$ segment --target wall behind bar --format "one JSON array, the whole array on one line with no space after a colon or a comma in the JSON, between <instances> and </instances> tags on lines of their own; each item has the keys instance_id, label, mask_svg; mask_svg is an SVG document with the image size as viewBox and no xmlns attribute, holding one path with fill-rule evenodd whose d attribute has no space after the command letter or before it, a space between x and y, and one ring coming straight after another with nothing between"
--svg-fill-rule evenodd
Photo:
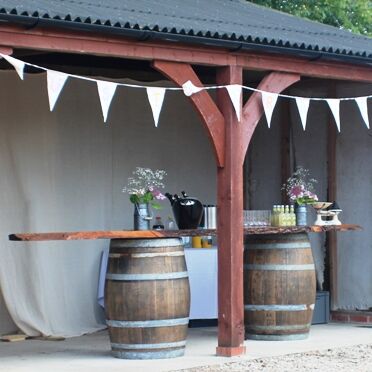
<instances>
[{"instance_id":1,"label":"wall behind bar","mask_svg":"<svg viewBox=\"0 0 372 372\"><path fill-rule=\"evenodd\" d=\"M1 292L0 293L0 335L9 334L16 331L16 326L12 320L6 306Z\"/></svg>"},{"instance_id":2,"label":"wall behind bar","mask_svg":"<svg viewBox=\"0 0 372 372\"><path fill-rule=\"evenodd\" d=\"M133 206L122 189L136 166L166 169L168 174L166 181L166 191L173 193L185 190L207 204L214 204L216 199L216 171L212 151L203 128L192 106L182 93L167 92L159 123L159 128L155 128L145 90L119 88L114 98L107 124L103 123L96 84L69 79L58 101L54 112L49 113L45 74L27 75L22 82L14 71L1 72L0 103L0 204L0 255L0 283L8 309L18 327L32 336L39 333L70 336L101 329L103 321L103 313L96 303L99 267L101 252L108 247L108 240L88 241L17 243L7 241L8 233L20 231L64 231L114 229L131 229L133 225ZM7 317L5 307L0 302L1 334L14 327ZM164 218L171 214L169 203L166 199L161 213Z\"/></svg>"},{"instance_id":3,"label":"wall behind bar","mask_svg":"<svg viewBox=\"0 0 372 372\"><path fill-rule=\"evenodd\" d=\"M207 204L214 204L216 199L216 171L212 151L203 128L192 106L181 93L170 92L166 94L158 129L154 127L145 91L120 88L114 98L107 124L103 123L95 84L73 80L67 82L53 113L49 113L45 75L26 75L25 81L20 81L15 71L0 73L2 84L0 90L0 169L2 176L0 180L0 285L9 311L19 327L31 334L39 333L72 335L99 329L103 321L102 310L95 304L101 251L108 248L108 241L91 241L28 243L7 242L7 235L12 232L113 229L132 228L133 206L121 191L132 171L137 166L160 168L167 170L166 191L173 193L185 190ZM367 228L372 219L369 206L371 202L370 132L366 130L355 107L342 108L342 131L338 141L338 174L339 202L343 210L341 220L347 223L359 223L365 227L364 232L339 233L339 308L371 307L372 303L370 269L372 260L370 242L372 238ZM252 146L251 209L267 209L280 201L279 115L275 112L271 130L267 129L265 120L260 121ZM322 199L326 194L326 129L329 112L325 104L311 105L307 132L302 132L295 106L291 108L291 120L293 127L293 142L297 163L309 168L319 183L317 190ZM318 274L318 284L323 283L322 270L324 251L321 234L315 234L314 253ZM14 328L0 299L0 333L11 332ZM291 94L323 95L327 89L302 85L302 89ZM166 200L161 215L164 219L172 212ZM354 85L346 94L360 95L360 86Z\"/></svg>"},{"instance_id":4,"label":"wall behind bar","mask_svg":"<svg viewBox=\"0 0 372 372\"><path fill-rule=\"evenodd\" d=\"M359 224L365 229L361 232L348 232L338 233L338 262L337 271L338 303L333 304L340 309L370 309L372 305L372 246L372 230L368 228L372 220L372 164L370 160L372 155L372 133L365 126L355 102L341 102L341 132L337 137L337 201L343 210L339 217L342 222ZM248 163L251 167L247 189L251 196L250 209L268 209L275 203L280 204L280 174L278 170L280 166L279 111L279 106L273 115L272 129L268 129L264 118L260 123L254 135ZM293 167L295 158L297 165L304 165L318 181L316 190L320 200L325 200L327 193L327 125L336 125L325 102L311 102L308 115L307 130L303 131L296 107L292 101L290 111L290 119L293 132L291 158ZM317 274L318 289L324 281L325 234L310 234ZM326 97L329 91L329 84L317 81L307 81L289 91L291 95ZM370 95L372 91L372 85L360 84L348 84L340 82L337 86L337 97L348 97ZM369 117L372 124L372 100L369 100ZM309 223L315 219L314 211L310 208Z\"/></svg>"},{"instance_id":5,"label":"wall behind bar","mask_svg":"<svg viewBox=\"0 0 372 372\"><path fill-rule=\"evenodd\" d=\"M283 118L281 100L279 100L273 116L270 130L265 118L261 120L254 135L245 170L249 175L246 195L251 196L248 204L251 209L272 209L273 204L281 204L281 173L280 122ZM305 132L303 130L295 103L291 101L288 119L292 132L290 136L291 158L291 166L293 170L296 165L301 165L310 170L311 176L317 179L316 192L320 200L325 200L327 189L326 164L326 128L328 121L328 116L325 105L317 103L311 105L308 116L308 124ZM318 288L321 288L324 280L324 234L310 234L310 238L317 272L317 280ZM316 89L311 85L303 88L290 89L289 94L304 96L309 95L321 97L324 93L324 89ZM308 223L312 224L315 220L315 214L312 208L308 206Z\"/></svg>"},{"instance_id":6,"label":"wall behind bar","mask_svg":"<svg viewBox=\"0 0 372 372\"><path fill-rule=\"evenodd\" d=\"M366 128L355 102L342 103L341 110L341 131L337 139L337 184L338 202L343 211L340 216L341 220L346 222L351 221L362 226L364 231L353 233L338 234L338 266L337 270L339 287L338 288L338 303L336 307L340 309L372 309L372 231L371 227L372 219L372 132ZM357 84L340 84L338 91L339 96L370 95L372 91L372 84L367 85ZM372 100L368 99L369 119L372 125Z\"/></svg>"}]
</instances>

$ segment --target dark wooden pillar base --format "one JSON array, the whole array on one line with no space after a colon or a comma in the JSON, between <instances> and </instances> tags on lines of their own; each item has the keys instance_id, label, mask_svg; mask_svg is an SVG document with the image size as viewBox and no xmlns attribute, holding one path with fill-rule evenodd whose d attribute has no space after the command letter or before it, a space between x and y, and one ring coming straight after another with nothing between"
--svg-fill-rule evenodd
<instances>
[{"instance_id":1,"label":"dark wooden pillar base","mask_svg":"<svg viewBox=\"0 0 372 372\"><path fill-rule=\"evenodd\" d=\"M233 347L222 347L218 346L216 349L216 354L217 356L230 357L236 356L243 355L246 353L246 348L245 346Z\"/></svg>"}]
</instances>

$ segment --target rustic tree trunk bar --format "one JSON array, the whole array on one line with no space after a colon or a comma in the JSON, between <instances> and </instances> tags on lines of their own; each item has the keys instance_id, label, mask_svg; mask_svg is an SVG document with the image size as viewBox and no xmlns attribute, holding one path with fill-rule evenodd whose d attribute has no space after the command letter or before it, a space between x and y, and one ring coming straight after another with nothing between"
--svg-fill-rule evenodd
<instances>
[{"instance_id":1,"label":"rustic tree trunk bar","mask_svg":"<svg viewBox=\"0 0 372 372\"><path fill-rule=\"evenodd\" d=\"M66 232L32 233L15 233L9 235L9 241L40 241L63 240L84 240L107 239L120 239L143 238L158 238L206 235L217 235L217 229L195 229L193 230L158 230L138 231L128 230L106 231L88 231ZM267 234L286 234L306 232L320 233L330 231L355 231L362 230L362 226L351 224L342 224L344 225L326 226L302 226L280 227L269 226L261 227L254 227L244 228L244 235Z\"/></svg>"}]
</instances>

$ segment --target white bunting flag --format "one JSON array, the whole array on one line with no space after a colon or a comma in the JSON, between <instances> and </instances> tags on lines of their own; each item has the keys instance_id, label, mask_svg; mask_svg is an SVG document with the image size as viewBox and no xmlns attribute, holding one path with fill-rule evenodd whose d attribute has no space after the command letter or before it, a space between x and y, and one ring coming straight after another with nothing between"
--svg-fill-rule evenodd
<instances>
[{"instance_id":1,"label":"white bunting flag","mask_svg":"<svg viewBox=\"0 0 372 372\"><path fill-rule=\"evenodd\" d=\"M166 89L165 88L153 87L150 87L146 88L149 101L152 110L155 126L156 127L158 126L158 122L163 102Z\"/></svg>"},{"instance_id":2,"label":"white bunting flag","mask_svg":"<svg viewBox=\"0 0 372 372\"><path fill-rule=\"evenodd\" d=\"M306 126L307 117L310 101L310 99L301 97L296 97L296 100L297 106L301 120L302 125L303 127L304 132L306 128Z\"/></svg>"},{"instance_id":3,"label":"white bunting flag","mask_svg":"<svg viewBox=\"0 0 372 372\"><path fill-rule=\"evenodd\" d=\"M51 70L47 70L47 82L48 94L50 111L53 111L54 108L58 98L62 90L69 75L59 72Z\"/></svg>"},{"instance_id":4,"label":"white bunting flag","mask_svg":"<svg viewBox=\"0 0 372 372\"><path fill-rule=\"evenodd\" d=\"M24 71L25 63L8 55L2 55L3 58L7 60L10 64L12 64L15 69L17 73L21 79L22 81L24 78Z\"/></svg>"},{"instance_id":5,"label":"white bunting flag","mask_svg":"<svg viewBox=\"0 0 372 372\"><path fill-rule=\"evenodd\" d=\"M271 120L272 116L278 97L278 95L274 93L265 92L261 92L262 97L262 101L266 118L269 129L271 125Z\"/></svg>"},{"instance_id":6,"label":"white bunting flag","mask_svg":"<svg viewBox=\"0 0 372 372\"><path fill-rule=\"evenodd\" d=\"M232 84L234 85L227 85L226 88L228 92L233 105L239 122L240 122L241 118L242 98L242 86L237 84Z\"/></svg>"},{"instance_id":7,"label":"white bunting flag","mask_svg":"<svg viewBox=\"0 0 372 372\"><path fill-rule=\"evenodd\" d=\"M108 114L109 109L118 84L116 83L104 81L97 81L97 86L101 105L103 116L104 122L106 122Z\"/></svg>"},{"instance_id":8,"label":"white bunting flag","mask_svg":"<svg viewBox=\"0 0 372 372\"><path fill-rule=\"evenodd\" d=\"M183 91L186 96L190 96L196 93L197 93L203 89L198 87L196 87L189 79L187 82L182 85Z\"/></svg>"},{"instance_id":9,"label":"white bunting flag","mask_svg":"<svg viewBox=\"0 0 372 372\"><path fill-rule=\"evenodd\" d=\"M327 102L331 110L337 126L339 133L340 131L340 117L339 113L340 109L340 100L338 99L326 99Z\"/></svg>"},{"instance_id":10,"label":"white bunting flag","mask_svg":"<svg viewBox=\"0 0 372 372\"><path fill-rule=\"evenodd\" d=\"M367 98L369 97L357 97L359 98L355 98L355 100L358 106L361 113L363 119L368 129L370 128L369 122L368 111Z\"/></svg>"}]
</instances>

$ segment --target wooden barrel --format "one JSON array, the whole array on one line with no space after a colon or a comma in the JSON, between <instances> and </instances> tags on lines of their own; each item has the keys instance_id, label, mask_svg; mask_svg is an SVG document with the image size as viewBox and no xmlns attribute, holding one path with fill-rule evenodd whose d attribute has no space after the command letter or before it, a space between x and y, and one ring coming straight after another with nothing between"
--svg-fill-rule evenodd
<instances>
[{"instance_id":1,"label":"wooden barrel","mask_svg":"<svg viewBox=\"0 0 372 372\"><path fill-rule=\"evenodd\" d=\"M118 358L131 359L152 359L177 357L183 355L185 349L190 307L190 293L188 276L182 240L177 238L166 238L162 239L111 239L108 265L105 284L105 311L113 355Z\"/></svg>"},{"instance_id":2,"label":"wooden barrel","mask_svg":"<svg viewBox=\"0 0 372 372\"><path fill-rule=\"evenodd\" d=\"M246 338L258 340L295 340L308 338L316 296L316 287L315 270L310 242L306 233L296 234L277 234L247 236L245 240L244 259L244 313Z\"/></svg>"}]
</instances>

